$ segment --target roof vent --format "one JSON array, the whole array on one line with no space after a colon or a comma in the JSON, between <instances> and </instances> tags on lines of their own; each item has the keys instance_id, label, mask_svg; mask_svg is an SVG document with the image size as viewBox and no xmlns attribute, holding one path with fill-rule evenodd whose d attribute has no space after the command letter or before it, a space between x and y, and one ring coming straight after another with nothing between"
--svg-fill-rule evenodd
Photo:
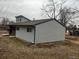
<instances>
[{"instance_id":1,"label":"roof vent","mask_svg":"<svg viewBox=\"0 0 79 59\"><path fill-rule=\"evenodd\" d=\"M35 18L33 18L33 21L35 21Z\"/></svg>"}]
</instances>

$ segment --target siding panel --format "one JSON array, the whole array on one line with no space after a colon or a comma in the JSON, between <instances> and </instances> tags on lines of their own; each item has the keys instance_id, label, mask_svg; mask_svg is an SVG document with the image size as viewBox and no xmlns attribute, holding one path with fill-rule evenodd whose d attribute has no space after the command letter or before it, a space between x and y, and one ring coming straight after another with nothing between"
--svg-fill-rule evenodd
<instances>
[{"instance_id":1,"label":"siding panel","mask_svg":"<svg viewBox=\"0 0 79 59\"><path fill-rule=\"evenodd\" d=\"M29 42L32 42L33 44L34 36L34 30L33 28L32 32L27 32L27 27L20 27L20 30L16 30L16 37L20 38Z\"/></svg>"},{"instance_id":2,"label":"siding panel","mask_svg":"<svg viewBox=\"0 0 79 59\"><path fill-rule=\"evenodd\" d=\"M59 23L54 20L52 21L50 21L36 26L36 43L40 43L47 42L58 41L66 39L65 38L65 28L59 24Z\"/></svg>"}]
</instances>

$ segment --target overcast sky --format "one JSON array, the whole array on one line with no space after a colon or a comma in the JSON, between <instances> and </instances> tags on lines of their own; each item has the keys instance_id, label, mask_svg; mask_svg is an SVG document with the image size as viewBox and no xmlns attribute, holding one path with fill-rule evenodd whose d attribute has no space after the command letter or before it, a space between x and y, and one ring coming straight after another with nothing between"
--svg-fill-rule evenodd
<instances>
[{"instance_id":1,"label":"overcast sky","mask_svg":"<svg viewBox=\"0 0 79 59\"><path fill-rule=\"evenodd\" d=\"M7 17L11 19L11 20L15 20L15 16L19 15L23 15L28 18L31 19L36 18L34 19L47 18L45 16L41 16L42 11L41 11L40 7L41 8L43 4L47 3L47 0L0 0L0 17ZM68 2L64 5L68 6L78 8L79 4L79 0L68 0Z\"/></svg>"},{"instance_id":2,"label":"overcast sky","mask_svg":"<svg viewBox=\"0 0 79 59\"><path fill-rule=\"evenodd\" d=\"M24 15L26 17L30 19L37 18L35 19L40 18L41 18L41 9L40 8L42 7L43 3L47 3L47 1L45 0L0 0L0 17L8 17L14 19L14 16L20 15Z\"/></svg>"}]
</instances>

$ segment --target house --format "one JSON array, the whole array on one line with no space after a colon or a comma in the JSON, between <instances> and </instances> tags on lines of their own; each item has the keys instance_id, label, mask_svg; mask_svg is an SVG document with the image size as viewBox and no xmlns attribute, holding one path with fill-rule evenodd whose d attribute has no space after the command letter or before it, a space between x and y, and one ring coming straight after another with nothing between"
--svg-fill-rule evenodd
<instances>
[{"instance_id":1,"label":"house","mask_svg":"<svg viewBox=\"0 0 79 59\"><path fill-rule=\"evenodd\" d=\"M3 31L8 29L8 26L7 26L0 24L0 31Z\"/></svg>"},{"instance_id":2,"label":"house","mask_svg":"<svg viewBox=\"0 0 79 59\"><path fill-rule=\"evenodd\" d=\"M74 36L79 36L79 28L75 25L72 26L74 27L69 27L68 30L69 31L69 35Z\"/></svg>"},{"instance_id":3,"label":"house","mask_svg":"<svg viewBox=\"0 0 79 59\"><path fill-rule=\"evenodd\" d=\"M34 43L40 43L47 42L58 41L66 39L65 38L65 28L61 23L54 19L45 19L37 20L33 20L33 21L28 19L25 17L21 15L20 16L16 16L16 23L12 24L9 25L11 26L15 26L16 28L16 34L15 32L16 37L20 38L26 41Z\"/></svg>"}]
</instances>

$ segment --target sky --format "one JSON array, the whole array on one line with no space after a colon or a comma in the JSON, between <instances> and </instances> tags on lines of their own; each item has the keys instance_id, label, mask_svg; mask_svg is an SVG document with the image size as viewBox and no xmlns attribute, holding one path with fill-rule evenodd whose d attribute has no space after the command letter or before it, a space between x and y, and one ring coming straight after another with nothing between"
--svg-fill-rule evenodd
<instances>
[{"instance_id":1,"label":"sky","mask_svg":"<svg viewBox=\"0 0 79 59\"><path fill-rule=\"evenodd\" d=\"M14 20L15 22L16 18L15 20L15 16L22 15L32 20L33 18L37 19L48 18L45 16L41 16L42 12L41 9L43 4L45 4L49 1L47 0L0 0L0 17L6 17L10 19L10 20ZM66 4L65 2L65 6L76 8L79 8L78 6L79 4L79 0L68 0ZM79 22L78 18L76 22L78 23ZM57 1L58 1L59 0L57 0Z\"/></svg>"},{"instance_id":2,"label":"sky","mask_svg":"<svg viewBox=\"0 0 79 59\"><path fill-rule=\"evenodd\" d=\"M19 15L23 15L28 18L30 19L37 18L35 19L41 18L41 8L44 3L48 3L47 2L46 0L0 0L0 17L8 17L13 20L14 20L14 17Z\"/></svg>"}]
</instances>

